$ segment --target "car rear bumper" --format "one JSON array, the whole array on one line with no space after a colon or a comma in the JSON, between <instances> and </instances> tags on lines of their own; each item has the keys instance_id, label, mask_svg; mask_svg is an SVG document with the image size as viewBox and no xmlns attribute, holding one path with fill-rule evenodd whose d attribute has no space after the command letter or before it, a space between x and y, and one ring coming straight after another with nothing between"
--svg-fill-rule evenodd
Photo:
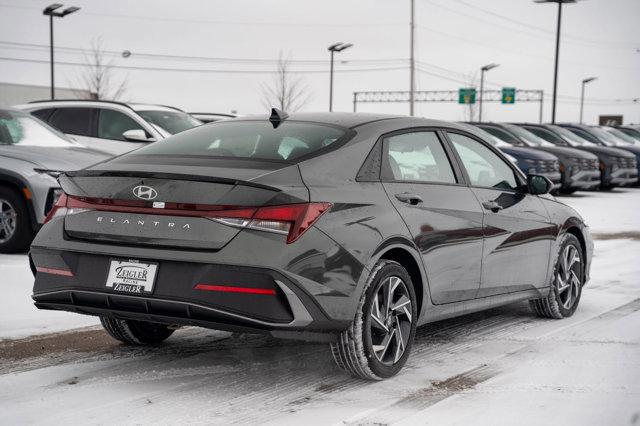
<instances>
[{"instance_id":1,"label":"car rear bumper","mask_svg":"<svg viewBox=\"0 0 640 426\"><path fill-rule=\"evenodd\" d=\"M323 310L305 290L293 279L282 272L263 268L240 266L167 261L159 261L152 294L132 294L114 291L106 286L106 279L111 261L114 257L72 252L61 252L33 248L30 254L31 261L37 271L32 298L37 308L69 311L85 314L181 325L191 325L223 330L249 332L267 332L278 336L278 331L307 332L307 338L319 340L329 339L329 335L346 327L348 323L329 319ZM210 286L227 285L223 288L240 288L243 292L211 291L196 289L200 282Z\"/></svg>"},{"instance_id":2,"label":"car rear bumper","mask_svg":"<svg viewBox=\"0 0 640 426\"><path fill-rule=\"evenodd\" d=\"M366 269L333 240L314 227L293 244L286 244L286 236L245 229L221 250L194 250L107 243L72 238L64 232L64 218L55 218L41 229L31 247L30 258L35 276L33 296L37 308L63 310L92 315L100 315L184 325L194 325L223 330L238 330L269 333L273 335L312 340L325 340L348 326L355 315L360 292L368 275ZM152 293L123 293L106 286L112 260L137 261L158 264ZM225 291L206 289L200 287L228 287L266 290L268 294L249 291Z\"/></svg>"}]
</instances>

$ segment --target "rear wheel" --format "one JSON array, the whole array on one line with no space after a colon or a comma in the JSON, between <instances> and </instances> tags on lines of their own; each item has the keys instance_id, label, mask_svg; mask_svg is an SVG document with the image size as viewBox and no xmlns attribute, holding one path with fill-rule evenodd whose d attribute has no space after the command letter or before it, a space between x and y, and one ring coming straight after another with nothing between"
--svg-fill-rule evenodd
<instances>
[{"instance_id":1,"label":"rear wheel","mask_svg":"<svg viewBox=\"0 0 640 426\"><path fill-rule=\"evenodd\" d=\"M394 376L402 369L409 355L415 335L417 316L417 302L412 282L406 270L398 263L383 259L375 267L361 298L355 320L348 329L341 333L337 342L331 344L332 353L338 366L353 376L370 380L380 380Z\"/></svg>"},{"instance_id":2,"label":"rear wheel","mask_svg":"<svg viewBox=\"0 0 640 426\"><path fill-rule=\"evenodd\" d=\"M556 262L550 290L546 298L535 299L530 301L530 305L533 310L539 317L560 319L572 316L576 310L580 300L584 278L583 274L584 268L584 261L580 243L574 235L570 234L565 234L562 240Z\"/></svg>"},{"instance_id":3,"label":"rear wheel","mask_svg":"<svg viewBox=\"0 0 640 426\"><path fill-rule=\"evenodd\" d=\"M174 329L168 327L167 325L143 321L127 320L105 317L99 317L104 328L110 336L124 343L138 345L149 345L161 343L173 334Z\"/></svg>"},{"instance_id":4,"label":"rear wheel","mask_svg":"<svg viewBox=\"0 0 640 426\"><path fill-rule=\"evenodd\" d=\"M16 192L9 188L4 187L0 187L0 253L13 253L27 250L33 236L33 231L31 227L28 211L25 202Z\"/></svg>"}]
</instances>

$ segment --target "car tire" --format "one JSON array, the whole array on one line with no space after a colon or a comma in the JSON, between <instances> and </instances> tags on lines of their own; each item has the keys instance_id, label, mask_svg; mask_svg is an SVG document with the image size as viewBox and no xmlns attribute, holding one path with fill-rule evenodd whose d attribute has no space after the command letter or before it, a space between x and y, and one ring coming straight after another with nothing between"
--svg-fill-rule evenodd
<instances>
[{"instance_id":1,"label":"car tire","mask_svg":"<svg viewBox=\"0 0 640 426\"><path fill-rule=\"evenodd\" d=\"M158 344L162 342L172 335L175 330L163 324L142 321L130 320L125 320L107 317L100 317L101 324L111 337L124 343L135 345L151 345Z\"/></svg>"},{"instance_id":2,"label":"car tire","mask_svg":"<svg viewBox=\"0 0 640 426\"><path fill-rule=\"evenodd\" d=\"M559 192L560 194L565 195L570 195L574 193L579 189L575 188L561 188Z\"/></svg>"},{"instance_id":3,"label":"car tire","mask_svg":"<svg viewBox=\"0 0 640 426\"><path fill-rule=\"evenodd\" d=\"M410 276L399 263L388 260L381 260L375 266L366 284L359 302L355 319L351 325L339 335L337 341L330 344L334 359L339 367L355 377L370 380L382 380L393 376L399 372L405 364L410 353L415 334L418 317L416 296ZM386 304L389 299L392 303Z\"/></svg>"},{"instance_id":4,"label":"car tire","mask_svg":"<svg viewBox=\"0 0 640 426\"><path fill-rule=\"evenodd\" d=\"M562 239L558 253L556 257L549 292L546 297L528 301L531 308L537 316L544 318L562 319L572 316L578 307L584 283L584 258L582 248L578 239L573 234L565 234Z\"/></svg>"},{"instance_id":5,"label":"car tire","mask_svg":"<svg viewBox=\"0 0 640 426\"><path fill-rule=\"evenodd\" d=\"M15 191L6 187L0 187L0 253L13 253L26 251L33 238L34 233L32 228L28 210L24 199ZM8 237L6 233L11 233Z\"/></svg>"}]
</instances>

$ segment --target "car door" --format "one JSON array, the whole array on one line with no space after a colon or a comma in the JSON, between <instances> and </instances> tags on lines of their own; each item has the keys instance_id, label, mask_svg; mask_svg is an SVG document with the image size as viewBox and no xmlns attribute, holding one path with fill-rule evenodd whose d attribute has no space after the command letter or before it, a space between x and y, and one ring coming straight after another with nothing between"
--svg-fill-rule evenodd
<instances>
[{"instance_id":1,"label":"car door","mask_svg":"<svg viewBox=\"0 0 640 426\"><path fill-rule=\"evenodd\" d=\"M527 193L524 179L493 148L469 135L448 131L447 135L463 168L471 189L484 209L484 240L481 283L477 298L525 290L546 285L547 269L549 265L551 245L557 231L539 197Z\"/></svg>"},{"instance_id":2,"label":"car door","mask_svg":"<svg viewBox=\"0 0 640 426\"><path fill-rule=\"evenodd\" d=\"M87 147L98 149L93 142L93 136L95 135L96 109L87 107L58 107L51 115L48 120L50 125L73 138L77 142Z\"/></svg>"},{"instance_id":3,"label":"car door","mask_svg":"<svg viewBox=\"0 0 640 426\"><path fill-rule=\"evenodd\" d=\"M386 136L383 140L383 160L381 170L381 179L389 198L406 224L416 245L421 252L433 303L442 304L475 298L480 284L483 236L482 220L483 212L472 191L463 182L459 169L454 169L449 148L442 143L442 135L436 130L411 130Z\"/></svg>"},{"instance_id":4,"label":"car door","mask_svg":"<svg viewBox=\"0 0 640 426\"><path fill-rule=\"evenodd\" d=\"M148 138L151 136L144 126L122 112L106 108L100 108L98 114L97 137L94 141L95 146L104 151L117 155L125 153L139 148L147 144L147 142L128 141L123 137L123 133L129 130L144 130Z\"/></svg>"}]
</instances>

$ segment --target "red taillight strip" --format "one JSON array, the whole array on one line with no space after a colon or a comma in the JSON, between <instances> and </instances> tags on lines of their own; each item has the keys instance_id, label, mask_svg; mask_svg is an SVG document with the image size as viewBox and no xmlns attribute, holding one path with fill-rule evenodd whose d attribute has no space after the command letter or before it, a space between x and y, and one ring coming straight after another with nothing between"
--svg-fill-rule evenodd
<instances>
[{"instance_id":1,"label":"red taillight strip","mask_svg":"<svg viewBox=\"0 0 640 426\"><path fill-rule=\"evenodd\" d=\"M275 295L276 293L274 289L251 288L245 287L229 286L221 285L197 284L194 288L197 290L213 291L222 292L235 293L256 294L271 295Z\"/></svg>"},{"instance_id":2,"label":"red taillight strip","mask_svg":"<svg viewBox=\"0 0 640 426\"><path fill-rule=\"evenodd\" d=\"M36 267L37 272L40 272L49 274L65 276L69 277L73 277L74 275L72 271L53 268L41 267Z\"/></svg>"}]
</instances>

